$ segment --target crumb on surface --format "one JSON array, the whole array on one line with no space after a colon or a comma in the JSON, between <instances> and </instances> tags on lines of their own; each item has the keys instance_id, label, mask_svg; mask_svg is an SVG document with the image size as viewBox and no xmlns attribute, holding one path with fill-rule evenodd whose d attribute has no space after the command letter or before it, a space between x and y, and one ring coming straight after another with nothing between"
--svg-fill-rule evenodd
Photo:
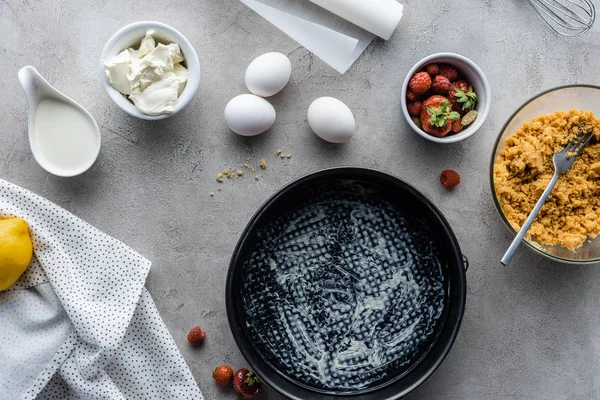
<instances>
[{"instance_id":1,"label":"crumb on surface","mask_svg":"<svg viewBox=\"0 0 600 400\"><path fill-rule=\"evenodd\" d=\"M217 176L216 180L219 182L223 182L223 173L219 172L218 174L217 172Z\"/></svg>"},{"instance_id":2,"label":"crumb on surface","mask_svg":"<svg viewBox=\"0 0 600 400\"><path fill-rule=\"evenodd\" d=\"M267 165L267 163L265 159L264 158L260 160L259 164L261 169L266 169Z\"/></svg>"},{"instance_id":3,"label":"crumb on surface","mask_svg":"<svg viewBox=\"0 0 600 400\"><path fill-rule=\"evenodd\" d=\"M242 176L243 174L243 170L241 169L237 169L236 173L238 177L239 176Z\"/></svg>"},{"instance_id":4,"label":"crumb on surface","mask_svg":"<svg viewBox=\"0 0 600 400\"><path fill-rule=\"evenodd\" d=\"M210 192L209 195L212 197L214 197L215 193L214 192Z\"/></svg>"},{"instance_id":5,"label":"crumb on surface","mask_svg":"<svg viewBox=\"0 0 600 400\"><path fill-rule=\"evenodd\" d=\"M291 154L289 153L285 156L289 159L291 158Z\"/></svg>"},{"instance_id":6,"label":"crumb on surface","mask_svg":"<svg viewBox=\"0 0 600 400\"><path fill-rule=\"evenodd\" d=\"M600 171L600 142L600 120L596 119L591 111L571 110L567 112L559 111L533 119L525 124L507 139L494 164L493 178L497 199L505 216L513 228L518 231L523 224L549 182L554 172L552 157L566 145L570 133L576 133L580 129L594 133L596 140L586 147L566 173L560 176L556 185L527 233L527 237L543 245L561 246L573 251L582 246L588 238L593 239L600 234L600 177L597 172Z\"/></svg>"}]
</instances>

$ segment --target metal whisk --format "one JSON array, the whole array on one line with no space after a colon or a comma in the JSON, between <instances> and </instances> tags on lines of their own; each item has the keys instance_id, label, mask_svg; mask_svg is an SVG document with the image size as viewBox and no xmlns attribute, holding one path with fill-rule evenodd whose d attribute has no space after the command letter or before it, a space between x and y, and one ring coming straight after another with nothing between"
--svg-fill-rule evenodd
<instances>
[{"instance_id":1,"label":"metal whisk","mask_svg":"<svg viewBox=\"0 0 600 400\"><path fill-rule=\"evenodd\" d=\"M563 36L576 36L586 32L591 28L595 20L595 7L591 0L527 0L532 7L553 30Z\"/></svg>"}]
</instances>

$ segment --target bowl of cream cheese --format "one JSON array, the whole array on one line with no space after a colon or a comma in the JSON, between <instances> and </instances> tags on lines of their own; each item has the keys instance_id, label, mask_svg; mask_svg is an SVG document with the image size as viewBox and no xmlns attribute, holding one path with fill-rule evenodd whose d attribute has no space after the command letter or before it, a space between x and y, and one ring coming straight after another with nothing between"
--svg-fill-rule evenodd
<instances>
[{"instance_id":1,"label":"bowl of cream cheese","mask_svg":"<svg viewBox=\"0 0 600 400\"><path fill-rule=\"evenodd\" d=\"M200 67L197 55L192 45L179 31L162 23L150 21L142 21L125 26L111 36L103 49L100 62L101 84L111 99L124 111L130 115L144 120L156 120L168 118L186 107L191 101L198 89L200 81Z\"/></svg>"}]
</instances>

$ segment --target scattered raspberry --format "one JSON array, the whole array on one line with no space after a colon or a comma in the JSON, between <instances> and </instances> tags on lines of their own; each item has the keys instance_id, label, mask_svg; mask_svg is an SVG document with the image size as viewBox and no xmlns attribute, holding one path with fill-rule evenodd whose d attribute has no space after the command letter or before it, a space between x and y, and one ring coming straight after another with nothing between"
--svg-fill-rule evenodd
<instances>
[{"instance_id":1,"label":"scattered raspberry","mask_svg":"<svg viewBox=\"0 0 600 400\"><path fill-rule=\"evenodd\" d=\"M420 115L422 110L422 104L419 100L414 102L408 103L407 106L408 112L410 116L416 117Z\"/></svg>"},{"instance_id":2,"label":"scattered raspberry","mask_svg":"<svg viewBox=\"0 0 600 400\"><path fill-rule=\"evenodd\" d=\"M189 342L190 343L194 345L201 344L204 340L206 335L205 331L200 328L199 326L194 326L189 332L187 338Z\"/></svg>"},{"instance_id":3,"label":"scattered raspberry","mask_svg":"<svg viewBox=\"0 0 600 400\"><path fill-rule=\"evenodd\" d=\"M433 92L440 95L448 95L449 92L451 88L451 84L449 80L445 77L441 75L437 75L433 80L432 87Z\"/></svg>"},{"instance_id":4,"label":"scattered raspberry","mask_svg":"<svg viewBox=\"0 0 600 400\"><path fill-rule=\"evenodd\" d=\"M460 182L460 176L456 171L452 170L445 170L441 173L440 180L441 184L448 189L452 189L457 186Z\"/></svg>"},{"instance_id":5,"label":"scattered raspberry","mask_svg":"<svg viewBox=\"0 0 600 400\"><path fill-rule=\"evenodd\" d=\"M454 82L458 77L458 71L454 68L451 66L447 64L440 64L439 67L439 75L441 75L447 78L450 82Z\"/></svg>"},{"instance_id":6,"label":"scattered raspberry","mask_svg":"<svg viewBox=\"0 0 600 400\"><path fill-rule=\"evenodd\" d=\"M417 101L418 97L418 96L409 90L407 90L406 96L407 100L412 101Z\"/></svg>"},{"instance_id":7,"label":"scattered raspberry","mask_svg":"<svg viewBox=\"0 0 600 400\"><path fill-rule=\"evenodd\" d=\"M438 64L430 64L426 66L426 70L429 75L433 77L439 74L439 68Z\"/></svg>"},{"instance_id":8,"label":"scattered raspberry","mask_svg":"<svg viewBox=\"0 0 600 400\"><path fill-rule=\"evenodd\" d=\"M409 88L414 94L419 95L426 93L430 89L432 81L431 78L427 72L418 72L412 76L409 82Z\"/></svg>"},{"instance_id":9,"label":"scattered raspberry","mask_svg":"<svg viewBox=\"0 0 600 400\"><path fill-rule=\"evenodd\" d=\"M233 371L231 367L224 365L220 365L213 371L212 375L214 380L217 385L224 387L228 386L231 382L233 378Z\"/></svg>"},{"instance_id":10,"label":"scattered raspberry","mask_svg":"<svg viewBox=\"0 0 600 400\"><path fill-rule=\"evenodd\" d=\"M451 127L452 132L456 133L460 133L462 130L464 126L461 123L461 119L452 121L452 129Z\"/></svg>"}]
</instances>

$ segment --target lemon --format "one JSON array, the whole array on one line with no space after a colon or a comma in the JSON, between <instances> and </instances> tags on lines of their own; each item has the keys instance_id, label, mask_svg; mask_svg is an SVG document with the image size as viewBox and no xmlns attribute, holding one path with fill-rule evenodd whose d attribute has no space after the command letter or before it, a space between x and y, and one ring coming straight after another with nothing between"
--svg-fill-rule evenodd
<instances>
[{"instance_id":1,"label":"lemon","mask_svg":"<svg viewBox=\"0 0 600 400\"><path fill-rule=\"evenodd\" d=\"M27 222L22 219L18 218L12 218L8 219L0 219L0 291L5 290L15 283L24 272L28 266L31 260L33 252L32 243L29 234Z\"/></svg>"}]
</instances>

